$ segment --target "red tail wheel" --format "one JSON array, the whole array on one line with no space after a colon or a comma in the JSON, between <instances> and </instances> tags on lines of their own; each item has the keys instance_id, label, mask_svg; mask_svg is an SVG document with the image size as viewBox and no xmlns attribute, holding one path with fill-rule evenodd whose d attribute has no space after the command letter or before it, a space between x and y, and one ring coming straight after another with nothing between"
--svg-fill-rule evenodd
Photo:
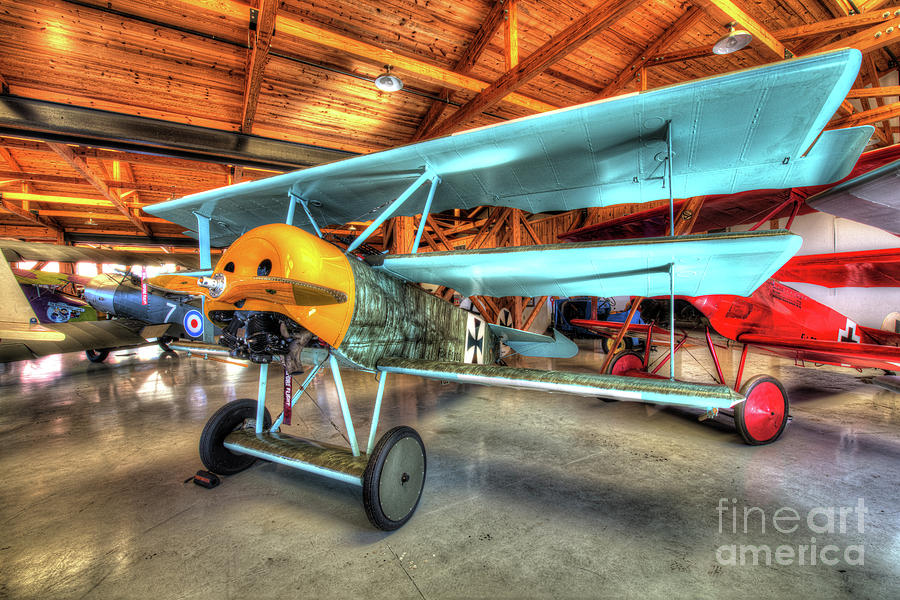
<instances>
[{"instance_id":1,"label":"red tail wheel","mask_svg":"<svg viewBox=\"0 0 900 600\"><path fill-rule=\"evenodd\" d=\"M741 394L745 396L745 400L735 406L734 415L735 425L744 442L750 445L762 445L772 443L780 437L787 423L789 412L789 400L783 387L777 379L766 375L759 375L747 381L741 389Z\"/></svg>"},{"instance_id":2,"label":"red tail wheel","mask_svg":"<svg viewBox=\"0 0 900 600\"><path fill-rule=\"evenodd\" d=\"M626 351L618 354L613 358L606 372L612 375L627 375L629 371L644 371L643 357L639 354L633 351Z\"/></svg>"}]
</instances>

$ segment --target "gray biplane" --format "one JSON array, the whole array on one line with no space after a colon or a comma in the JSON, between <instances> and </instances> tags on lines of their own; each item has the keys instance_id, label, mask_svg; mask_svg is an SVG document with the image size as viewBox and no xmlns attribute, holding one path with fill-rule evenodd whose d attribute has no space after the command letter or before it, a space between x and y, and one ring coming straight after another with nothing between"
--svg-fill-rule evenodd
<instances>
[{"instance_id":1,"label":"gray biplane","mask_svg":"<svg viewBox=\"0 0 900 600\"><path fill-rule=\"evenodd\" d=\"M166 295L152 289L143 291L140 279L129 271L117 275L101 274L91 278L29 271L26 277L14 273L9 264L26 261L106 263L139 266L163 266L171 262L187 268L197 267L196 257L172 255L153 255L142 253L24 242L2 239L0 245L3 258L0 262L0 291L5 302L0 325L0 363L32 359L52 354L83 351L91 362L103 362L110 351L155 343L167 350L166 342L182 337L199 338L203 332L201 301L181 295ZM85 300L95 310L119 318L107 320L86 320L67 322L49 322L36 314L34 304L26 299L21 286L63 285L74 281L83 287Z\"/></svg>"}]
</instances>

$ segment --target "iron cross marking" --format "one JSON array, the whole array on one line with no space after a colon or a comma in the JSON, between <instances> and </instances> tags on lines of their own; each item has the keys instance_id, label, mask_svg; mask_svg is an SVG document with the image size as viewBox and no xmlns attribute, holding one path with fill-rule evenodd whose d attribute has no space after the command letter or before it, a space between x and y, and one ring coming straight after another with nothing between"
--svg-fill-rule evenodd
<instances>
[{"instance_id":1,"label":"iron cross marking","mask_svg":"<svg viewBox=\"0 0 900 600\"><path fill-rule=\"evenodd\" d=\"M474 322L474 332L467 332L466 353L472 352L472 363L476 364L480 363L482 351L481 346L483 342L483 332L481 329L481 321L476 319Z\"/></svg>"}]
</instances>

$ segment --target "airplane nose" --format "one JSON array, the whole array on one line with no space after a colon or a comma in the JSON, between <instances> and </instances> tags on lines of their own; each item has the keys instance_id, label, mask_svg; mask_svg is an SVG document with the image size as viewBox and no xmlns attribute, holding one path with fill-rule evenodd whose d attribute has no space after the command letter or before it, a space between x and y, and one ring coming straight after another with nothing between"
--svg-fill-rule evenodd
<instances>
[{"instance_id":1,"label":"airplane nose","mask_svg":"<svg viewBox=\"0 0 900 600\"><path fill-rule=\"evenodd\" d=\"M84 296L86 301L97 311L106 313L112 316L116 314L114 303L115 293L118 287L116 283L110 280L106 275L102 275L93 279L84 288Z\"/></svg>"}]
</instances>

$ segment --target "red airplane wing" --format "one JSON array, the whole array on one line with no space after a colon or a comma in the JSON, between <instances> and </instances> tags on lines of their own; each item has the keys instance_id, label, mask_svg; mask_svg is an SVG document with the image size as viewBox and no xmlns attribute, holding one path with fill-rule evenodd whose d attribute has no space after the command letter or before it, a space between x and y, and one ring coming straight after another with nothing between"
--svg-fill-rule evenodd
<instances>
[{"instance_id":1,"label":"red airplane wing","mask_svg":"<svg viewBox=\"0 0 900 600\"><path fill-rule=\"evenodd\" d=\"M586 328L596 333L613 337L623 328L623 323L619 322L592 320L586 319L574 319L569 322L574 325ZM636 338L646 341L650 328L650 324L639 324L633 323L628 327L627 336ZM653 328L654 339L660 339L655 336L669 336L669 331L658 326L654 325Z\"/></svg>"},{"instance_id":2,"label":"red airplane wing","mask_svg":"<svg viewBox=\"0 0 900 600\"><path fill-rule=\"evenodd\" d=\"M888 370L900 370L900 347L832 341L775 337L755 334L743 334L738 337L738 341L762 348L775 354L799 361L863 368L876 368Z\"/></svg>"},{"instance_id":3,"label":"red airplane wing","mask_svg":"<svg viewBox=\"0 0 900 600\"><path fill-rule=\"evenodd\" d=\"M900 248L802 256L795 256L772 277L779 281L809 283L829 288L848 287L900 287Z\"/></svg>"},{"instance_id":4,"label":"red airplane wing","mask_svg":"<svg viewBox=\"0 0 900 600\"><path fill-rule=\"evenodd\" d=\"M840 181L830 184L800 188L754 190L732 195L715 195L707 196L692 228L692 232L704 232L741 224L752 224L765 217L766 213L784 203L792 197L803 200L842 182L847 181L900 158L900 143L862 154L850 174ZM573 230L559 236L559 240L573 242L664 236L668 225L668 202L656 207L630 214L601 223ZM768 218L788 217L791 213L793 203L789 203ZM815 211L804 204L798 214L807 214ZM675 203L675 214L677 215L684 200Z\"/></svg>"}]
</instances>

